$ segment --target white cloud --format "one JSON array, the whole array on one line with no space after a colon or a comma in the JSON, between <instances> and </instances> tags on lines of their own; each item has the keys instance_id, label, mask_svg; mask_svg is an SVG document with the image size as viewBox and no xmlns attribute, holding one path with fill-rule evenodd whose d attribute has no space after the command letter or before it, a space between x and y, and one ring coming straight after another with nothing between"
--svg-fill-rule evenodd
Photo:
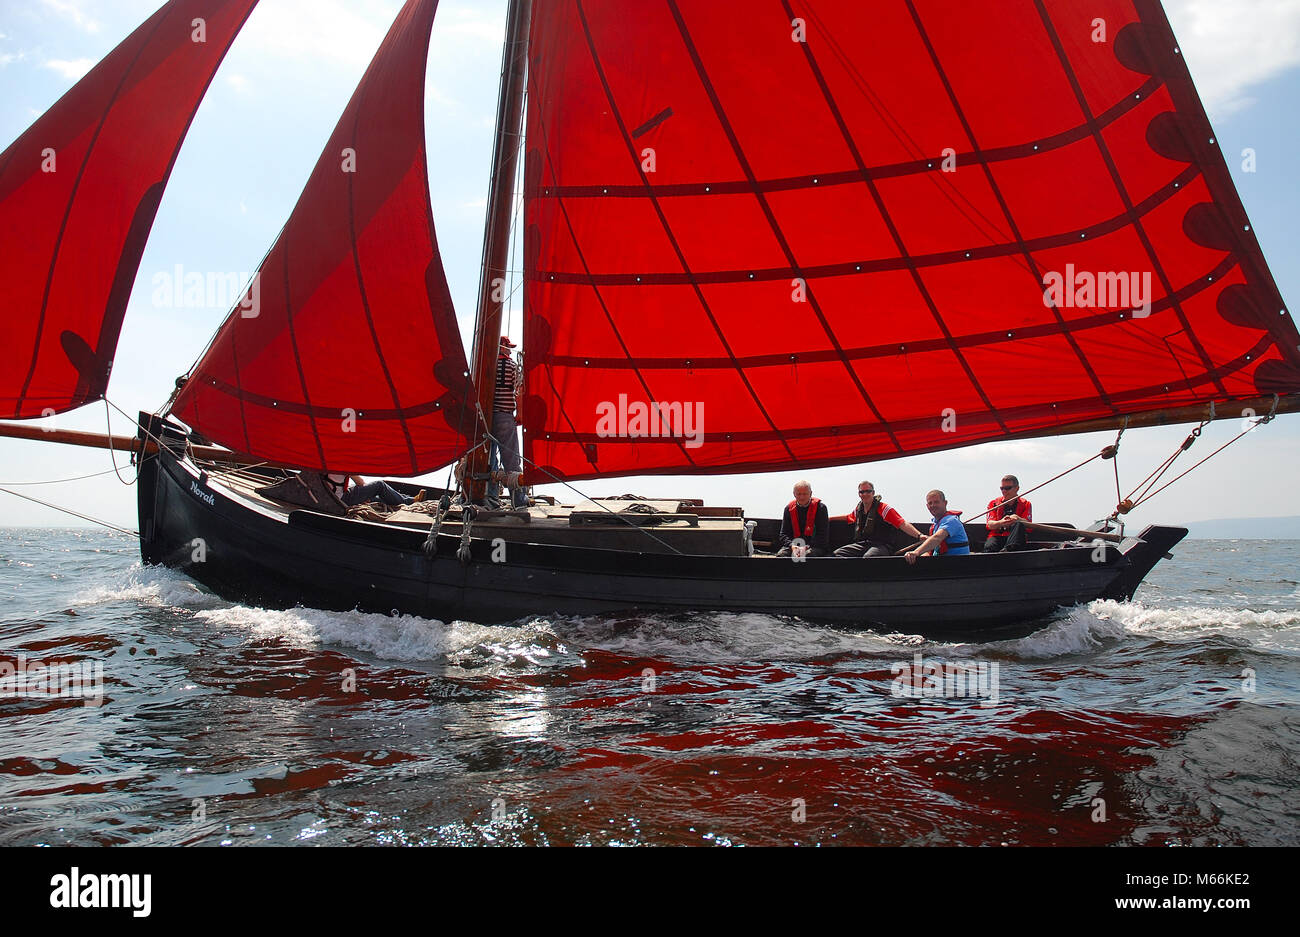
<instances>
[{"instance_id":1,"label":"white cloud","mask_svg":"<svg viewBox=\"0 0 1300 937\"><path fill-rule=\"evenodd\" d=\"M949 456L967 462L980 462L993 458L999 459L1008 464L1060 465L1064 467L1080 462L1094 454L1063 449L1060 442L1029 440L1013 440L986 444L976 447L968 447L952 451Z\"/></svg>"},{"instance_id":2,"label":"white cloud","mask_svg":"<svg viewBox=\"0 0 1300 937\"><path fill-rule=\"evenodd\" d=\"M375 0L359 3L354 0L282 0L276 4L258 4L243 32L249 43L281 60L288 57L324 60L363 66L368 64L400 7L391 0Z\"/></svg>"},{"instance_id":3,"label":"white cloud","mask_svg":"<svg viewBox=\"0 0 1300 937\"><path fill-rule=\"evenodd\" d=\"M442 37L460 39L472 39L499 45L505 39L505 17L499 14L485 15L481 10L455 7L448 4L440 8L435 24L434 31L435 41Z\"/></svg>"},{"instance_id":4,"label":"white cloud","mask_svg":"<svg viewBox=\"0 0 1300 937\"><path fill-rule=\"evenodd\" d=\"M96 64L93 60L86 58L69 60L54 59L48 60L44 63L46 67L58 72L69 80L76 81L85 75Z\"/></svg>"},{"instance_id":5,"label":"white cloud","mask_svg":"<svg viewBox=\"0 0 1300 937\"><path fill-rule=\"evenodd\" d=\"M12 54L0 54L0 67L6 66L16 59L16 56Z\"/></svg>"},{"instance_id":6,"label":"white cloud","mask_svg":"<svg viewBox=\"0 0 1300 937\"><path fill-rule=\"evenodd\" d=\"M1249 106L1253 101L1248 92L1251 88L1300 64L1300 0L1237 0L1227 3L1217 0L1165 0L1166 11L1183 54L1207 109L1212 117L1225 115Z\"/></svg>"},{"instance_id":7,"label":"white cloud","mask_svg":"<svg viewBox=\"0 0 1300 937\"><path fill-rule=\"evenodd\" d=\"M245 75L238 73L231 73L224 76L227 83L239 94L247 94L251 93L252 85L250 81Z\"/></svg>"},{"instance_id":8,"label":"white cloud","mask_svg":"<svg viewBox=\"0 0 1300 937\"><path fill-rule=\"evenodd\" d=\"M98 32L100 28L99 23L82 11L78 5L70 0L42 0L44 6L56 13L63 18L70 20L78 27L90 33Z\"/></svg>"},{"instance_id":9,"label":"white cloud","mask_svg":"<svg viewBox=\"0 0 1300 937\"><path fill-rule=\"evenodd\" d=\"M432 85L427 85L425 90L426 100L433 102L447 109L454 109L459 107L459 102L436 86Z\"/></svg>"}]
</instances>

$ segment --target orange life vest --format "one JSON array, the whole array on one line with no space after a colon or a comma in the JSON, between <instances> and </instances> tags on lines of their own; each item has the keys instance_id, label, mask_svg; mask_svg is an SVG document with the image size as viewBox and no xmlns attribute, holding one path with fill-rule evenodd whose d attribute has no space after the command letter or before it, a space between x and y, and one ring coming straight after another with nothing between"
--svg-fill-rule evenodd
<instances>
[{"instance_id":1,"label":"orange life vest","mask_svg":"<svg viewBox=\"0 0 1300 937\"><path fill-rule=\"evenodd\" d=\"M788 504L787 509L790 518L791 526L794 537L801 537L806 541L811 542L814 538L816 517L820 503L819 498L813 497L808 506L804 532L800 535L797 511L797 501L793 500Z\"/></svg>"}]
</instances>

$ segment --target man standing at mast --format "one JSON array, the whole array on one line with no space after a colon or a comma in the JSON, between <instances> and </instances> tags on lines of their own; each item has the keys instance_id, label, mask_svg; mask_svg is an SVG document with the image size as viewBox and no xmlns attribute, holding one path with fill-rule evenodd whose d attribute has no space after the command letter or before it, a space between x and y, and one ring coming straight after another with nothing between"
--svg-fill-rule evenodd
<instances>
[{"instance_id":1,"label":"man standing at mast","mask_svg":"<svg viewBox=\"0 0 1300 937\"><path fill-rule=\"evenodd\" d=\"M494 441L491 445L495 450L499 442L500 465L503 471L519 473L521 469L517 425L515 416L518 397L521 391L520 371L511 354L511 349L516 347L507 335L501 335L495 373L495 386L491 433ZM513 491L513 508L523 508L527 506L527 493L520 487ZM489 504L495 503L501 487L495 482L491 482L488 491Z\"/></svg>"}]
</instances>

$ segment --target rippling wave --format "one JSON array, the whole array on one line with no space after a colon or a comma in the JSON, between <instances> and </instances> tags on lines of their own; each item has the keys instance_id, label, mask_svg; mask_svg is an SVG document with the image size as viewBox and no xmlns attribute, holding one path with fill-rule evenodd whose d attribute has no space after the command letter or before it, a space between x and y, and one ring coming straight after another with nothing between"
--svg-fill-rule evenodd
<instances>
[{"instance_id":1,"label":"rippling wave","mask_svg":"<svg viewBox=\"0 0 1300 937\"><path fill-rule=\"evenodd\" d=\"M34 694L0 697L0 843L181 844L930 844L1294 844L1297 840L1297 701L1300 696L1300 599L1295 578L1300 542L1189 542L1155 572L1134 603L1098 602L1060 612L1028 637L976 644L850 631L757 614L537 617L507 626L313 609L265 610L225 602L174 571L140 567L134 542L110 533L0 530L0 662L100 663L104 670L101 702Z\"/></svg>"}]
</instances>

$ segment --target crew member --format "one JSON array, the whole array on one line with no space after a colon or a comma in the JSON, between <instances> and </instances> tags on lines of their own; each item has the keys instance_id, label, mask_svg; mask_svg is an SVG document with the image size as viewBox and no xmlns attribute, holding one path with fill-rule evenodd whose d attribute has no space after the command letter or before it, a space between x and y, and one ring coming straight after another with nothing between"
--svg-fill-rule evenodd
<instances>
[{"instance_id":1,"label":"crew member","mask_svg":"<svg viewBox=\"0 0 1300 937\"><path fill-rule=\"evenodd\" d=\"M390 507L397 507L419 502L424 500L426 493L423 489L414 497L402 494L382 480L368 483L359 475L351 475L331 473L325 476L326 482L334 493L347 507L355 506L372 500L376 500Z\"/></svg>"},{"instance_id":2,"label":"crew member","mask_svg":"<svg viewBox=\"0 0 1300 937\"><path fill-rule=\"evenodd\" d=\"M899 548L923 539L923 535L898 512L882 500L875 492L874 485L869 481L861 481L858 486L859 502L845 519L853 525L853 542L835 550L835 555L845 557L863 557L892 556Z\"/></svg>"},{"instance_id":3,"label":"crew member","mask_svg":"<svg viewBox=\"0 0 1300 937\"><path fill-rule=\"evenodd\" d=\"M1032 509L1029 500L1019 497L1019 482L1015 475L1007 475L1002 478L1000 486L1001 496L989 502L986 522L987 536L984 546L984 552L1014 551L1027 549L1027 528L1014 518L1020 517L1026 522L1032 522Z\"/></svg>"},{"instance_id":4,"label":"crew member","mask_svg":"<svg viewBox=\"0 0 1300 937\"><path fill-rule=\"evenodd\" d=\"M779 539L781 546L776 555L780 557L792 557L795 547L801 544L806 547L808 556L830 556L828 508L820 500L812 497L812 487L807 481L801 480L793 486L794 499L787 506L783 513Z\"/></svg>"},{"instance_id":5,"label":"crew member","mask_svg":"<svg viewBox=\"0 0 1300 937\"><path fill-rule=\"evenodd\" d=\"M970 553L968 537L964 526L960 520L961 511L948 511L946 495L940 490L932 490L927 494L926 505L933 519L928 537L920 544L905 554L907 561L914 565L919 557L936 550L941 555L962 555Z\"/></svg>"},{"instance_id":6,"label":"crew member","mask_svg":"<svg viewBox=\"0 0 1300 937\"><path fill-rule=\"evenodd\" d=\"M521 467L516 418L517 399L522 389L519 369L510 352L516 346L507 335L501 335L496 370L492 424L489 462L493 469L499 453L501 468L506 472L519 472ZM521 486L512 493L513 508L526 508L528 503L526 491ZM489 504L494 504L500 492L500 485L490 481L487 492Z\"/></svg>"}]
</instances>

